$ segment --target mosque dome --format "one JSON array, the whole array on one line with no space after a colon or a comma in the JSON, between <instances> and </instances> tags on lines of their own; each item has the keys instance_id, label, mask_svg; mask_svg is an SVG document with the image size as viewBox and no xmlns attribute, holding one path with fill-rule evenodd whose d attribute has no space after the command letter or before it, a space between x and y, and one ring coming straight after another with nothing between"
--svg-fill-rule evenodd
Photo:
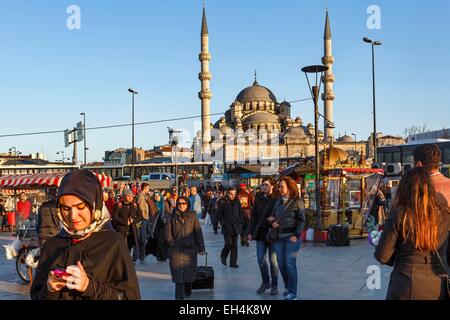
<instances>
[{"instance_id":1,"label":"mosque dome","mask_svg":"<svg viewBox=\"0 0 450 320\"><path fill-rule=\"evenodd\" d=\"M245 104L245 103L261 101L269 102L273 102L276 103L277 101L275 96L270 89L267 88L263 86L260 86L257 81L255 81L252 86L246 88L241 91L238 95L236 99L239 102Z\"/></svg>"},{"instance_id":2,"label":"mosque dome","mask_svg":"<svg viewBox=\"0 0 450 320\"><path fill-rule=\"evenodd\" d=\"M320 152L320 158L322 163L329 166L333 166L337 164L348 159L348 153L343 150L339 148L334 147L330 147ZM325 152L325 157L324 155Z\"/></svg>"},{"instance_id":3,"label":"mosque dome","mask_svg":"<svg viewBox=\"0 0 450 320\"><path fill-rule=\"evenodd\" d=\"M351 136L345 135L344 136L338 139L337 141L340 142L346 143L350 143L354 142L353 138Z\"/></svg>"}]
</instances>

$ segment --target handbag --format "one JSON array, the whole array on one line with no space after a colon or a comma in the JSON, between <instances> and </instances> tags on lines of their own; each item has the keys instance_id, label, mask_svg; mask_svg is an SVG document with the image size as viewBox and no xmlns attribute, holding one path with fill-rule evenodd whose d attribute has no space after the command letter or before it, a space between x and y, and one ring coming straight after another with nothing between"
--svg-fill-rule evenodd
<instances>
[{"instance_id":1,"label":"handbag","mask_svg":"<svg viewBox=\"0 0 450 320\"><path fill-rule=\"evenodd\" d=\"M270 227L266 235L265 241L270 245L274 244L278 238L278 232L279 228L276 228Z\"/></svg>"},{"instance_id":2,"label":"handbag","mask_svg":"<svg viewBox=\"0 0 450 320\"><path fill-rule=\"evenodd\" d=\"M265 241L270 245L274 244L277 239L278 239L279 227L276 228L270 227L266 235ZM281 221L285 213L287 208L288 208L292 201L293 200L289 200L289 202L284 206L284 210L280 216L274 221Z\"/></svg>"},{"instance_id":3,"label":"handbag","mask_svg":"<svg viewBox=\"0 0 450 320\"><path fill-rule=\"evenodd\" d=\"M442 268L445 272L446 276L444 276L443 280L447 283L443 284L446 285L447 291L447 295L446 299L449 300L450 300L450 275L448 270L442 260L438 252L439 251L435 251L435 253L442 267Z\"/></svg>"}]
</instances>

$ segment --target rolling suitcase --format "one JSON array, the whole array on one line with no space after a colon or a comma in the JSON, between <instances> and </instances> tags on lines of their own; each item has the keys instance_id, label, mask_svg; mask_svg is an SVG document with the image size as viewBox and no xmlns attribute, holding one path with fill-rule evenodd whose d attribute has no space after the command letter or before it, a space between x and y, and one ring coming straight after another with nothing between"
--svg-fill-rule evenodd
<instances>
[{"instance_id":1,"label":"rolling suitcase","mask_svg":"<svg viewBox=\"0 0 450 320\"><path fill-rule=\"evenodd\" d=\"M205 266L197 266L196 274L196 278L194 282L192 284L192 289L213 289L214 287L214 271L212 266L208 266L207 253L206 254L206 261Z\"/></svg>"},{"instance_id":2,"label":"rolling suitcase","mask_svg":"<svg viewBox=\"0 0 450 320\"><path fill-rule=\"evenodd\" d=\"M347 225L330 225L328 231L328 238L326 244L326 245L331 246L348 246L350 245L349 236L349 229Z\"/></svg>"}]
</instances>

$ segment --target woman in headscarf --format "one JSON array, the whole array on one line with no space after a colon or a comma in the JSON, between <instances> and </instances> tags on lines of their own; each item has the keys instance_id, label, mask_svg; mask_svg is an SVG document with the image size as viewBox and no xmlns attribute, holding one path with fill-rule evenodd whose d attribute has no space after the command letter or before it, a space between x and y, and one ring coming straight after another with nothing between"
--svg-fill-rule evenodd
<instances>
[{"instance_id":1,"label":"woman in headscarf","mask_svg":"<svg viewBox=\"0 0 450 320\"><path fill-rule=\"evenodd\" d=\"M48 240L42 248L36 275L30 291L31 299L36 300L132 300L141 299L136 272L125 243L122 236L113 230L108 211L103 204L102 191L100 183L96 176L87 170L76 170L66 175L62 181L57 198L58 214L62 229L60 234Z\"/></svg>"},{"instance_id":2,"label":"woman in headscarf","mask_svg":"<svg viewBox=\"0 0 450 320\"><path fill-rule=\"evenodd\" d=\"M151 254L155 255L158 261L166 261L168 257L168 249L165 243L165 230L166 223L171 212L167 202L166 202L160 192L156 191L153 198L153 202L155 205L158 211L156 215L152 220L151 227L152 229L150 233L152 238L148 242L146 250L146 254Z\"/></svg>"},{"instance_id":3,"label":"woman in headscarf","mask_svg":"<svg viewBox=\"0 0 450 320\"><path fill-rule=\"evenodd\" d=\"M192 283L195 279L197 264L197 254L205 255L205 247L201 227L198 220L196 212L189 210L189 199L185 197L179 197L177 201L176 209L168 221L166 232L166 241L169 248L169 258L172 280L176 284L175 295L175 299L179 300L191 295L192 291Z\"/></svg>"}]
</instances>

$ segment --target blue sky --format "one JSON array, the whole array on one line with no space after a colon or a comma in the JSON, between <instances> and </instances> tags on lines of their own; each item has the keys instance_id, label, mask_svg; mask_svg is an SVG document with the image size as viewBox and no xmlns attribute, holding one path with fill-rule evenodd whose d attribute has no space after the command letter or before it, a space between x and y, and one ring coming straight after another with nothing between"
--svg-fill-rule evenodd
<instances>
[{"instance_id":1,"label":"blue sky","mask_svg":"<svg viewBox=\"0 0 450 320\"><path fill-rule=\"evenodd\" d=\"M36 131L61 130L72 127L81 119L79 112L87 112L87 127L131 123L131 99L127 89L131 87L137 90L135 115L137 123L200 114L200 102L197 95L201 85L198 81L202 0L139 0L117 1L95 0L0 0L0 107L2 111L0 135ZM334 66L336 99L334 107L336 134L355 133L359 139L367 139L372 129L372 111L371 57L370 46L362 42L362 37L367 36L383 42L383 46L376 48L377 68L377 119L379 131L389 134L401 134L406 127L426 124L431 130L450 126L449 80L450 62L447 56L450 51L448 15L450 11L450 2L446 0L415 1L399 0L329 0L329 5L335 62ZM317 0L208 0L206 4L210 41L213 101L211 112L225 112L239 92L252 83L254 69L258 72L259 83L270 88L281 102L285 98L289 101L308 97L307 82L300 70L302 66L319 63L323 53L323 36L326 2ZM44 152L50 160L61 158L55 153L64 149L63 133L49 135L0 138L0 150L4 152L14 145L23 153ZM101 160L105 150L131 146L131 127L88 131L88 161ZM149 148L168 142L167 126L187 129L193 133L193 120L180 121L136 127L135 145ZM67 7L73 3L81 8L81 30L66 29ZM380 6L382 29L369 31L366 24L369 15L365 12L371 4ZM313 122L313 107L310 101L293 105L292 116L300 116L305 123ZM66 156L72 153L71 147L66 150Z\"/></svg>"}]
</instances>

